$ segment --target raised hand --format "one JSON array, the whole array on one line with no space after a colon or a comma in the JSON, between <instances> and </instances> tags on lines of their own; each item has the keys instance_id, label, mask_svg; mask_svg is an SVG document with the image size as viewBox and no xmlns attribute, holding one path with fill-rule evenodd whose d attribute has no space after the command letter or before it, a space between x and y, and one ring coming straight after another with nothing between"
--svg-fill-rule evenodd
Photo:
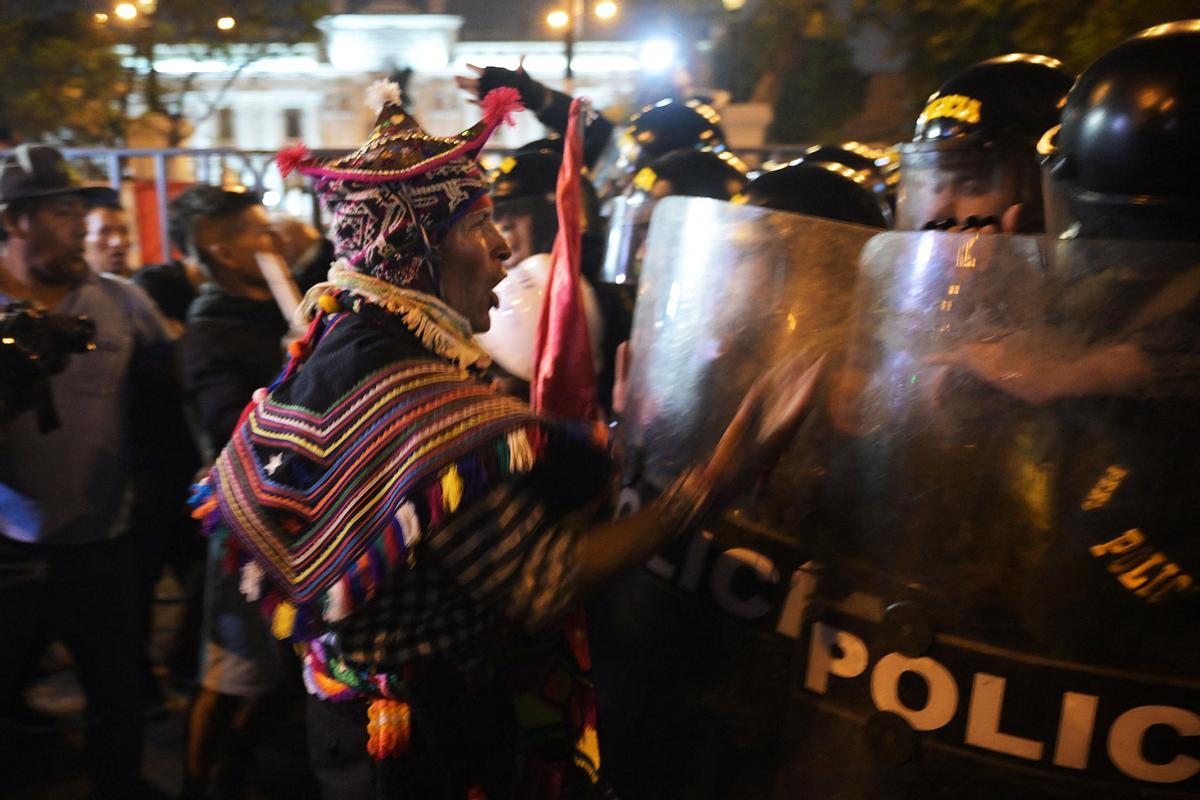
<instances>
[{"instance_id":1,"label":"raised hand","mask_svg":"<svg viewBox=\"0 0 1200 800\"><path fill-rule=\"evenodd\" d=\"M478 104L480 88L480 78L484 72L484 68L469 63L465 66L476 74L473 76L455 76L454 80L457 87L470 95L469 102Z\"/></svg>"},{"instance_id":2,"label":"raised hand","mask_svg":"<svg viewBox=\"0 0 1200 800\"><path fill-rule=\"evenodd\" d=\"M454 78L457 87L470 95L469 102L477 104L488 91L499 86L510 86L520 91L524 102L529 103L531 99L526 96L534 82L529 77L524 68L525 55L521 54L516 71L498 67L483 67L468 63L467 67L475 75L458 76Z\"/></svg>"},{"instance_id":3,"label":"raised hand","mask_svg":"<svg viewBox=\"0 0 1200 800\"><path fill-rule=\"evenodd\" d=\"M776 461L811 409L813 395L825 361L824 356L808 366L798 357L787 360L756 381L744 399L736 415L727 428L705 470L705 474L718 503L725 503L732 499Z\"/></svg>"}]
</instances>

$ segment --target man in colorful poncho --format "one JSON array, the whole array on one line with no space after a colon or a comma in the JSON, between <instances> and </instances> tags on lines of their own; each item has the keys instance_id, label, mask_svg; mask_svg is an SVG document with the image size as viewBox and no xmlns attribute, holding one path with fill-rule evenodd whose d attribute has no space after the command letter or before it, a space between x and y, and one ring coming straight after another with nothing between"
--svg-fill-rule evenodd
<instances>
[{"instance_id":1,"label":"man in colorful poncho","mask_svg":"<svg viewBox=\"0 0 1200 800\"><path fill-rule=\"evenodd\" d=\"M612 468L594 428L558 422L533 414L522 401L493 391L481 374L489 360L471 336L486 329L509 248L492 223L485 176L475 159L491 131L520 104L513 89L500 88L483 99L484 120L456 137L431 137L403 110L395 85L373 86L380 114L367 143L352 155L324 163L298 148L280 154L280 167L309 175L333 219L331 233L338 255L327 282L312 288L300 313L311 321L283 374L252 402L197 496L208 531L224 540L227 567L240 570L242 593L266 613L276 635L299 645L310 692L309 733L314 765L328 797L482 798L562 796L589 789L590 782L531 783L522 758L523 743L501 665L511 634L543 631L615 571L642 561L669 539L691 528L728 499L779 450L805 409L816 372L793 370L754 391L707 466L686 470L657 503L622 523L596 524ZM767 435L758 426L764 416L786 421ZM764 410L772 389L789 401Z\"/></svg>"}]
</instances>

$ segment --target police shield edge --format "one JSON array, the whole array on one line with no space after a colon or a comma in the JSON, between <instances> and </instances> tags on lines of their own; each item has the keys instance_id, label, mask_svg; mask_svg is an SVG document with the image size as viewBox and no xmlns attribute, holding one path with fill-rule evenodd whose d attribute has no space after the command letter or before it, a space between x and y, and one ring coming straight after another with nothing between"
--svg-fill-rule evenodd
<instances>
[{"instance_id":1,"label":"police shield edge","mask_svg":"<svg viewBox=\"0 0 1200 800\"><path fill-rule=\"evenodd\" d=\"M615 728L641 727L644 753L612 753L631 796L680 796L679 786L700 797L1008 797L1185 797L1200 787L1200 734L1195 536L1197 453L1199 247L1190 245L929 234L880 234L864 250L844 363L834 373L821 415L809 421L789 459L816 442L826 461L787 483L788 460L760 498L629 578L600 621L626 626L622 688L639 690L639 709L615 708ZM688 277L683 265L711 246L688 245L679 254L680 272L657 284L658 266L646 278L635 329L632 426L645 447L644 493L677 468L674 451L711 446L740 389L741 368L751 374L769 360L747 346L772 317L776 294L765 294L742 328L723 329L724 307L676 295L673 321L699 342L733 333L742 364L729 379L669 334L658 339L654 324L670 319L671 288ZM740 296L732 278L700 283L735 308ZM822 286L796 279L794 301L829 302ZM662 399L664 381L693 406L694 420ZM731 258L752 292L768 285ZM658 777L632 776L632 763ZM746 242L731 225L726 239Z\"/></svg>"},{"instance_id":2,"label":"police shield edge","mask_svg":"<svg viewBox=\"0 0 1200 800\"><path fill-rule=\"evenodd\" d=\"M803 660L794 633L774 634L780 600L804 559L793 533L811 522L824 469L825 413L820 407L809 416L793 448L756 498L745 498L736 513L622 581L592 610L593 652L605 738L605 771L623 797L772 797L790 755L790 737L781 734ZM635 483L623 495L629 507L664 487L684 465L710 452L747 389L769 366L794 353L808 360L828 352L836 364L848 321L858 254L875 229L708 199L669 197L657 202L645 244L633 331L629 402L621 427Z\"/></svg>"},{"instance_id":3,"label":"police shield edge","mask_svg":"<svg viewBox=\"0 0 1200 800\"><path fill-rule=\"evenodd\" d=\"M641 263L644 258L647 232L655 202L643 193L632 193L619 195L609 201L609 218L605 254L600 276L602 281L613 284L635 286L638 281Z\"/></svg>"}]
</instances>

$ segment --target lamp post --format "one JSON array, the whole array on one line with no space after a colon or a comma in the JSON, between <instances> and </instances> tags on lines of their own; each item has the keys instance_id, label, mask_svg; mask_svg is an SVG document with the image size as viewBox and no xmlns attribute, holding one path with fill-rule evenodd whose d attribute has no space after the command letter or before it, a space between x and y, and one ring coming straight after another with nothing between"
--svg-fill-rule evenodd
<instances>
[{"instance_id":1,"label":"lamp post","mask_svg":"<svg viewBox=\"0 0 1200 800\"><path fill-rule=\"evenodd\" d=\"M567 94L574 95L574 77L573 62L575 43L582 40L586 15L585 0L568 0L570 10L556 9L548 14L546 20L550 27L563 32L566 64L564 74L564 88ZM609 20L615 17L618 11L617 3L612 0L600 0L592 10L601 20Z\"/></svg>"}]
</instances>

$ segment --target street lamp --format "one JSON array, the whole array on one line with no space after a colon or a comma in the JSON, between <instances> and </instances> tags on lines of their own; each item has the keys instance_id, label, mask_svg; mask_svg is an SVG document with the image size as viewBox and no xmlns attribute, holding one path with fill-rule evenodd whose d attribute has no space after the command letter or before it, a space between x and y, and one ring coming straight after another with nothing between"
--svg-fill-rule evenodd
<instances>
[{"instance_id":1,"label":"street lamp","mask_svg":"<svg viewBox=\"0 0 1200 800\"><path fill-rule=\"evenodd\" d=\"M678 55L678 47L675 41L665 38L653 38L643 42L639 54L639 60L643 68L648 74L656 75L665 73L675 65Z\"/></svg>"},{"instance_id":2,"label":"street lamp","mask_svg":"<svg viewBox=\"0 0 1200 800\"><path fill-rule=\"evenodd\" d=\"M574 75L572 66L575 42L582 39L585 14L585 0L567 0L570 4L570 11L557 9L547 14L546 22L552 28L563 31L566 62L564 77L566 94L573 94ZM602 20L610 20L618 14L618 4L612 0L601 0L593 7L593 13Z\"/></svg>"},{"instance_id":3,"label":"street lamp","mask_svg":"<svg viewBox=\"0 0 1200 800\"><path fill-rule=\"evenodd\" d=\"M233 29L236 25L236 20L230 16L223 16L218 19L216 23L217 28L223 31L228 31Z\"/></svg>"},{"instance_id":4,"label":"street lamp","mask_svg":"<svg viewBox=\"0 0 1200 800\"><path fill-rule=\"evenodd\" d=\"M138 9L133 3L127 2L121 2L114 9L114 14L119 18L126 21L130 21L136 18L139 13Z\"/></svg>"}]
</instances>

